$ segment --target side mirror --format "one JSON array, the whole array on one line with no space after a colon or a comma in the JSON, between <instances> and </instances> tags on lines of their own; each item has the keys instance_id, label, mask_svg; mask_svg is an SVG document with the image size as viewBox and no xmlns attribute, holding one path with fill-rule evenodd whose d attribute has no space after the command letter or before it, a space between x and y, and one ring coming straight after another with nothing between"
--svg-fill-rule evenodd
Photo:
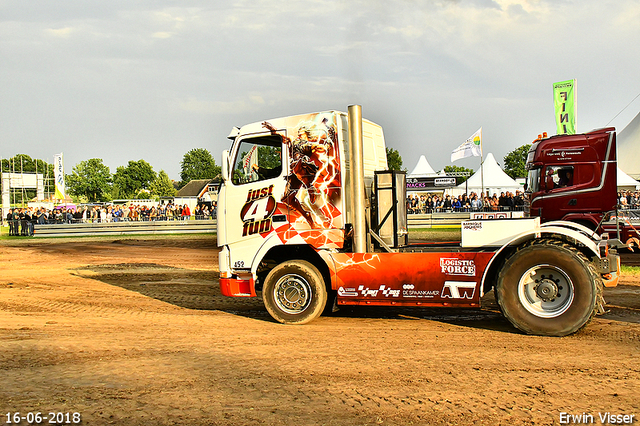
<instances>
[{"instance_id":1,"label":"side mirror","mask_svg":"<svg viewBox=\"0 0 640 426\"><path fill-rule=\"evenodd\" d=\"M222 161L221 165L222 171L222 179L225 183L229 181L230 180L229 171L229 151L225 149L222 153Z\"/></svg>"}]
</instances>

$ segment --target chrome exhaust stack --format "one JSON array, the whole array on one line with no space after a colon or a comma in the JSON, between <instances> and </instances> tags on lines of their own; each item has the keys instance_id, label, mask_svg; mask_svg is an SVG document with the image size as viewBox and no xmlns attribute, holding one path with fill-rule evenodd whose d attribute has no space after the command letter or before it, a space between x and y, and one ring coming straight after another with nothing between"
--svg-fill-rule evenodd
<instances>
[{"instance_id":1,"label":"chrome exhaust stack","mask_svg":"<svg viewBox=\"0 0 640 426\"><path fill-rule=\"evenodd\" d=\"M350 159L349 176L350 206L351 220L353 228L353 253L367 253L367 239L365 199L364 164L363 155L363 135L362 114L360 105L349 105L348 110L349 142L349 155Z\"/></svg>"}]
</instances>

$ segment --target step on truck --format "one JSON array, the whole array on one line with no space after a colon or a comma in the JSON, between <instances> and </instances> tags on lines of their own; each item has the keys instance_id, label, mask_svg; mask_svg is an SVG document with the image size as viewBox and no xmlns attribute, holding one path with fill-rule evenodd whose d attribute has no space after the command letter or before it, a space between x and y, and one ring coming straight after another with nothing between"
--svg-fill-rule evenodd
<instances>
[{"instance_id":1,"label":"step on truck","mask_svg":"<svg viewBox=\"0 0 640 426\"><path fill-rule=\"evenodd\" d=\"M231 297L256 297L260 291L266 309L276 321L287 324L306 324L333 307L348 305L479 308L482 296L492 290L505 317L522 332L538 335L563 336L579 330L597 313L604 311L603 286L616 286L619 273L619 257L607 242L580 224L558 221L541 224L539 218L475 220L462 222L462 242L409 244L405 201L406 177L403 172L387 171L384 135L381 126L362 118L360 105L351 105L346 112L331 111L293 116L258 122L233 129L229 137L233 141L230 149L222 153L222 184L219 191L217 218L221 293Z\"/></svg>"}]
</instances>

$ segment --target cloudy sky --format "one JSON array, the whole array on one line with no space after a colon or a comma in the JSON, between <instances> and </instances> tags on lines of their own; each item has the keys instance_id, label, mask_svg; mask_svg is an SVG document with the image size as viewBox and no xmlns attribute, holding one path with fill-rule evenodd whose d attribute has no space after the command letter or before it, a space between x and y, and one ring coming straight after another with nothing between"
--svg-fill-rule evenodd
<instances>
[{"instance_id":1,"label":"cloudy sky","mask_svg":"<svg viewBox=\"0 0 640 426\"><path fill-rule=\"evenodd\" d=\"M540 132L555 133L552 83L576 78L578 82L578 132L611 124L622 130L640 110L640 98L615 118L640 92L640 5L637 0L341 0L254 0L176 1L0 0L0 155L5 158L22 153L51 162L54 154L63 152L67 174L80 161L100 157L112 171L131 160L143 159L178 181L183 154L194 148L207 148L219 164L221 151L228 147L227 135L233 126L282 116L362 105L364 117L383 125L388 146L399 151L409 172L423 153L436 171L449 164L451 151L482 126L485 155L491 151L499 162L510 151L533 140ZM478 159L459 160L454 164L478 169Z\"/></svg>"}]
</instances>

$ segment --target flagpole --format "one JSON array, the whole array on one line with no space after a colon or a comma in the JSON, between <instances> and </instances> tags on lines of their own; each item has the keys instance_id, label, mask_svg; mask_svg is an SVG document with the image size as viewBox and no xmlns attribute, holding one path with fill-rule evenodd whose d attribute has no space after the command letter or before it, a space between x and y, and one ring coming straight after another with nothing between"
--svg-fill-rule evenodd
<instances>
[{"instance_id":1,"label":"flagpole","mask_svg":"<svg viewBox=\"0 0 640 426\"><path fill-rule=\"evenodd\" d=\"M481 127L480 134L480 145L481 161L480 165L481 171L481 192L480 196L482 197L482 195L484 191L483 172L483 155L482 136L482 129ZM484 204L484 200L480 200L483 202Z\"/></svg>"}]
</instances>

